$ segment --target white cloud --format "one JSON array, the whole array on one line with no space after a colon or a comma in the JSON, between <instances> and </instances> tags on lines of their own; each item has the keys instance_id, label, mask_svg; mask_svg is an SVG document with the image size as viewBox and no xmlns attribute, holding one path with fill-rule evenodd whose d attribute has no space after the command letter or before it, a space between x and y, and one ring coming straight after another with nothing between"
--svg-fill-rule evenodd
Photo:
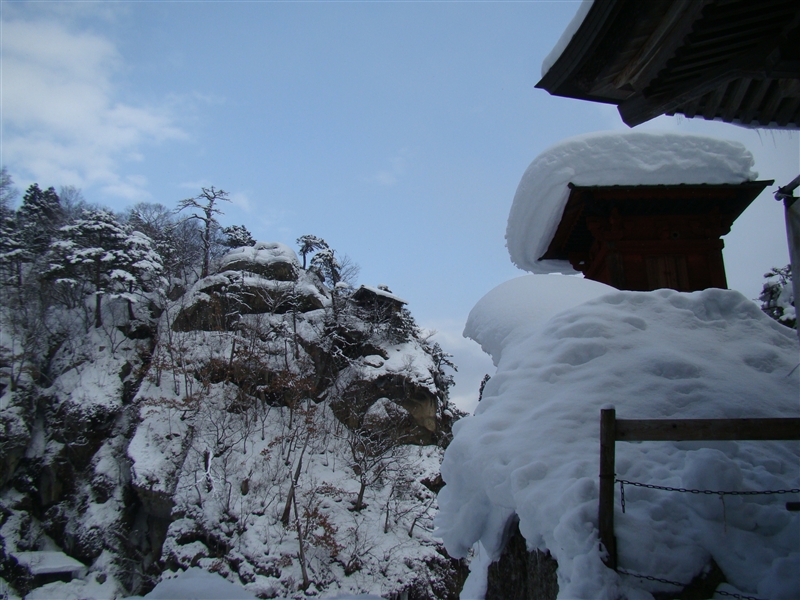
<instances>
[{"instance_id":1,"label":"white cloud","mask_svg":"<svg viewBox=\"0 0 800 600\"><path fill-rule=\"evenodd\" d=\"M251 211L251 200L246 192L235 192L230 194L230 198L233 204L244 212L249 214Z\"/></svg>"},{"instance_id":2,"label":"white cloud","mask_svg":"<svg viewBox=\"0 0 800 600\"><path fill-rule=\"evenodd\" d=\"M402 175L405 175L407 161L409 154L408 149L401 149L397 155L388 160L389 165L388 168L381 169L366 180L386 186L392 186L398 183Z\"/></svg>"},{"instance_id":3,"label":"white cloud","mask_svg":"<svg viewBox=\"0 0 800 600\"><path fill-rule=\"evenodd\" d=\"M18 179L28 178L60 185L97 186L107 193L129 199L140 198L147 195L143 188L146 182L142 177L121 175L121 162L142 160L141 145L187 138L165 110L128 104L118 99L111 77L122 68L122 59L113 44L104 37L88 32L75 33L60 23L44 21L6 20L2 22L2 76L3 162L12 166Z\"/></svg>"}]
</instances>

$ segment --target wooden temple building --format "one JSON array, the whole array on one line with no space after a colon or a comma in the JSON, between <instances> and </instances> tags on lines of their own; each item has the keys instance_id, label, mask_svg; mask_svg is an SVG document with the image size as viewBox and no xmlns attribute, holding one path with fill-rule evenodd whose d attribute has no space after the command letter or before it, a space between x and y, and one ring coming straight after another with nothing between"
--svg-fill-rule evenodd
<instances>
[{"instance_id":1,"label":"wooden temple building","mask_svg":"<svg viewBox=\"0 0 800 600\"><path fill-rule=\"evenodd\" d=\"M570 193L556 232L546 252L540 259L566 260L586 277L624 290L641 291L669 288L681 291L696 291L712 287L727 288L722 252L724 244L721 237L729 232L733 222L772 181L750 181L738 184L596 186L579 186L569 183Z\"/></svg>"},{"instance_id":2,"label":"wooden temple building","mask_svg":"<svg viewBox=\"0 0 800 600\"><path fill-rule=\"evenodd\" d=\"M719 120L752 126L775 126L797 128L800 124L800 4L797 0L594 0L593 4L563 52L537 85L554 95L592 101L616 104L623 121L631 127L663 114Z\"/></svg>"}]
</instances>

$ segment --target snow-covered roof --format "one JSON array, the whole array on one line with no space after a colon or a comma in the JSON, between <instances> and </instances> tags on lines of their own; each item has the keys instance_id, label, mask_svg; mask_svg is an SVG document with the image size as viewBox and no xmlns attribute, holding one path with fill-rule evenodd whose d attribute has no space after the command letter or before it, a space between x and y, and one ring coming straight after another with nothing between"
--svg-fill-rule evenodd
<instances>
[{"instance_id":1,"label":"snow-covered roof","mask_svg":"<svg viewBox=\"0 0 800 600\"><path fill-rule=\"evenodd\" d=\"M549 549L558 562L559 598L645 598L650 582L623 576L603 565L597 534L600 409L614 404L619 419L800 417L798 347L794 332L767 317L752 301L735 291L711 289L692 293L615 291L560 313L542 325L523 325L504 339L497 372L488 382L474 416L457 421L441 470L446 485L439 494L438 532L452 556L462 556L480 540L486 562L498 556L506 523L516 513L529 548ZM797 534L799 514L786 512L783 497L728 496L723 503L717 495L687 494L625 486L626 512L615 519L619 567L639 574L688 583L713 558L727 576L728 591L768 598L792 598L800 587L800 538ZM615 451L618 478L654 485L703 490L757 491L798 488L799 442L766 441L618 443ZM462 597L479 597L481 569L476 562ZM482 322L505 318L491 313L504 307L500 301L486 304Z\"/></svg>"},{"instance_id":2,"label":"snow-covered roof","mask_svg":"<svg viewBox=\"0 0 800 600\"><path fill-rule=\"evenodd\" d=\"M579 6L576 13L558 40L553 48L543 61L541 69L541 75L544 76L558 59L569 44L572 39L587 15L592 5L594 0L583 0Z\"/></svg>"},{"instance_id":3,"label":"snow-covered roof","mask_svg":"<svg viewBox=\"0 0 800 600\"><path fill-rule=\"evenodd\" d=\"M374 294L381 297L386 298L395 302L402 304L408 304L407 301L392 293L383 289L376 287L365 285L361 285L354 295L358 295L361 290L365 290Z\"/></svg>"},{"instance_id":4,"label":"snow-covered roof","mask_svg":"<svg viewBox=\"0 0 800 600\"><path fill-rule=\"evenodd\" d=\"M219 271L225 271L229 265L242 261L250 262L261 265L269 265L278 262L290 263L299 268L301 266L299 260L295 251L287 245L277 242L258 242L253 246L245 246L234 249L229 252L220 259L219 266Z\"/></svg>"},{"instance_id":5,"label":"snow-covered roof","mask_svg":"<svg viewBox=\"0 0 800 600\"><path fill-rule=\"evenodd\" d=\"M751 153L740 143L708 137L664 132L616 131L587 134L567 139L547 149L530 164L519 183L509 215L506 234L506 242L512 262L522 269L535 273L576 273L567 260L538 260L546 251L556 231L569 195L568 183L587 186L700 184L736 184L756 179L757 175L752 169L754 161Z\"/></svg>"},{"instance_id":6,"label":"snow-covered roof","mask_svg":"<svg viewBox=\"0 0 800 600\"><path fill-rule=\"evenodd\" d=\"M86 566L82 563L60 551L30 551L26 552L13 552L11 553L20 565L26 567L33 576L39 575L69 573L76 573L86 569Z\"/></svg>"}]
</instances>

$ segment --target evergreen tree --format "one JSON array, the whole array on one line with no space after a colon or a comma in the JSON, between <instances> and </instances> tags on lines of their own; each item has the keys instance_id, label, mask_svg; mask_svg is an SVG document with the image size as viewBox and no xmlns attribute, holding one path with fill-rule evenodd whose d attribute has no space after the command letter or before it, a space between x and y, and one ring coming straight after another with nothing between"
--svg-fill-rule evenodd
<instances>
[{"instance_id":1,"label":"evergreen tree","mask_svg":"<svg viewBox=\"0 0 800 600\"><path fill-rule=\"evenodd\" d=\"M222 229L222 233L227 237L223 244L230 248L237 248L245 246L254 246L256 242L247 228L243 225L233 225Z\"/></svg>"},{"instance_id":2,"label":"evergreen tree","mask_svg":"<svg viewBox=\"0 0 800 600\"><path fill-rule=\"evenodd\" d=\"M13 186L13 182L5 167L0 168L0 269L2 269L2 284L10 283L12 275L21 276L17 269L22 251L22 246L15 222L15 212L11 205L18 192Z\"/></svg>"},{"instance_id":3,"label":"evergreen tree","mask_svg":"<svg viewBox=\"0 0 800 600\"><path fill-rule=\"evenodd\" d=\"M329 247L325 240L313 235L304 235L296 239L296 243L300 246L300 253L303 259L303 269L306 269L307 261L307 255L318 250L322 250L329 249Z\"/></svg>"},{"instance_id":4,"label":"evergreen tree","mask_svg":"<svg viewBox=\"0 0 800 600\"><path fill-rule=\"evenodd\" d=\"M335 255L335 251L326 246L326 247L318 251L312 259L310 269L318 272L323 280L332 288L335 288L337 284L341 281L341 270L339 262Z\"/></svg>"},{"instance_id":5,"label":"evergreen tree","mask_svg":"<svg viewBox=\"0 0 800 600\"><path fill-rule=\"evenodd\" d=\"M129 234L111 213L101 210L86 210L77 222L60 228L60 239L52 243L49 254L50 266L46 275L58 284L78 291L79 296L95 295L94 318L94 327L102 327L102 297L110 294L124 297L130 302L134 301L132 293L139 290L144 291L160 276L160 259L152 249L149 238L140 232Z\"/></svg>"},{"instance_id":6,"label":"evergreen tree","mask_svg":"<svg viewBox=\"0 0 800 600\"><path fill-rule=\"evenodd\" d=\"M773 268L763 276L768 280L764 284L759 298L762 310L772 318L783 324L793 328L797 327L796 306L793 292L791 264L781 268Z\"/></svg>"},{"instance_id":7,"label":"evergreen tree","mask_svg":"<svg viewBox=\"0 0 800 600\"><path fill-rule=\"evenodd\" d=\"M22 203L17 213L17 226L20 239L29 260L44 253L47 249L59 228L63 223L63 213L59 197L52 186L45 191L39 188L38 184L33 183L24 194Z\"/></svg>"}]
</instances>

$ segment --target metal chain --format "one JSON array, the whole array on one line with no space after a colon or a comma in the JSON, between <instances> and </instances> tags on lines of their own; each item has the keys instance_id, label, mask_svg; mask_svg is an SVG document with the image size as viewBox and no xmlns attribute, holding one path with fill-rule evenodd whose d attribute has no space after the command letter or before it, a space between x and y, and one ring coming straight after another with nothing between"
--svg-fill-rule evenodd
<instances>
[{"instance_id":1,"label":"metal chain","mask_svg":"<svg viewBox=\"0 0 800 600\"><path fill-rule=\"evenodd\" d=\"M656 485L614 478L620 485L620 492L622 512L625 513L625 503L624 488L625 484L643 488L694 494L717 495L724 502L724 495L745 496L760 495L793 494L800 493L800 488L758 491L735 491L690 489ZM641 575L617 568L618 573L644 579L650 581L672 585L685 588L687 584L647 575ZM734 598L738 600L761 600L756 597L716 590L715 594Z\"/></svg>"},{"instance_id":2,"label":"metal chain","mask_svg":"<svg viewBox=\"0 0 800 600\"><path fill-rule=\"evenodd\" d=\"M614 479L622 485L624 484L651 489L697 494L714 495L724 496L725 495L738 495L742 496L757 495L790 494L795 494L800 493L800 488L762 491L727 491L705 490L682 488L678 488L648 484L620 479Z\"/></svg>"},{"instance_id":3,"label":"metal chain","mask_svg":"<svg viewBox=\"0 0 800 600\"><path fill-rule=\"evenodd\" d=\"M638 574L618 568L616 571L621 574L630 576L655 582L667 584L683 588L687 588L687 584L647 575L642 575ZM713 594L735 598L738 600L762 600L756 597L733 593L720 590L715 590Z\"/></svg>"}]
</instances>

